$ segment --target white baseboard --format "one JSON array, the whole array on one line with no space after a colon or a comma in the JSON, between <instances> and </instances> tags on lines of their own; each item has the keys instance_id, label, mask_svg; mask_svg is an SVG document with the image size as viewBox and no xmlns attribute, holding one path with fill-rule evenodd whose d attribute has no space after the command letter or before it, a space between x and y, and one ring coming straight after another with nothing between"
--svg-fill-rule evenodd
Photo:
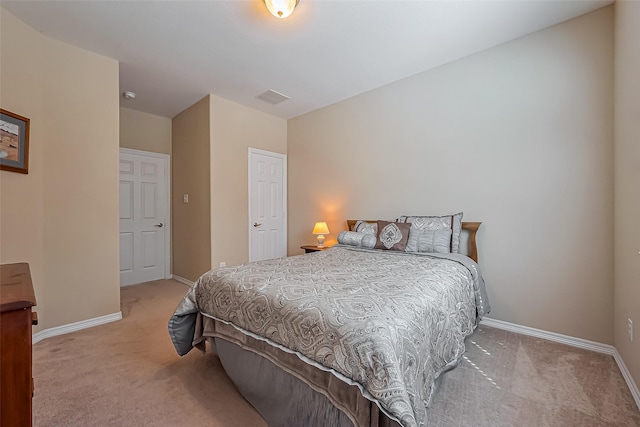
<instances>
[{"instance_id":1,"label":"white baseboard","mask_svg":"<svg viewBox=\"0 0 640 427\"><path fill-rule=\"evenodd\" d=\"M624 378L640 411L640 391L631 375L617 349L615 349L613 356L617 363L622 375Z\"/></svg>"},{"instance_id":2,"label":"white baseboard","mask_svg":"<svg viewBox=\"0 0 640 427\"><path fill-rule=\"evenodd\" d=\"M43 330L32 334L32 343L34 344L44 339L69 333L120 320L122 319L122 312L119 312L99 317L64 325Z\"/></svg>"},{"instance_id":3,"label":"white baseboard","mask_svg":"<svg viewBox=\"0 0 640 427\"><path fill-rule=\"evenodd\" d=\"M488 318L484 318L480 323L483 325L516 333L535 337L572 346L613 356L628 387L639 409L640 409L640 392L635 382L627 368L622 358L615 347L609 345L569 336L515 324L499 320Z\"/></svg>"},{"instance_id":4,"label":"white baseboard","mask_svg":"<svg viewBox=\"0 0 640 427\"><path fill-rule=\"evenodd\" d=\"M499 320L488 318L484 318L480 323L487 326L505 330L512 332L544 339L551 341L560 343L613 356L615 351L613 346L583 339L560 334L543 330L528 327Z\"/></svg>"},{"instance_id":5,"label":"white baseboard","mask_svg":"<svg viewBox=\"0 0 640 427\"><path fill-rule=\"evenodd\" d=\"M193 286L194 282L190 281L189 280L182 277L176 275L172 275L172 279L177 281L181 283L189 286Z\"/></svg>"}]
</instances>

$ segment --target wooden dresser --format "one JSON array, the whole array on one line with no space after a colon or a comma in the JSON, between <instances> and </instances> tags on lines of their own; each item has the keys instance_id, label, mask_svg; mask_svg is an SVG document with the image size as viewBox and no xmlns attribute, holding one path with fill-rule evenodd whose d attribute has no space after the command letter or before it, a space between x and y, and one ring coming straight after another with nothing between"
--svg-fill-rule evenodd
<instances>
[{"instance_id":1,"label":"wooden dresser","mask_svg":"<svg viewBox=\"0 0 640 427\"><path fill-rule=\"evenodd\" d=\"M31 311L36 302L28 263L0 264L0 427L32 426L32 401L33 391L32 368L32 324L37 324L37 314Z\"/></svg>"}]
</instances>

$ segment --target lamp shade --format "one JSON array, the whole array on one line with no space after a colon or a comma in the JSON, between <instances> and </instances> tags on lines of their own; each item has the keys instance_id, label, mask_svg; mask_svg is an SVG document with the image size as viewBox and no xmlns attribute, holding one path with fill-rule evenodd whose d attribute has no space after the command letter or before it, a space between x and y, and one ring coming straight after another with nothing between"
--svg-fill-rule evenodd
<instances>
[{"instance_id":1,"label":"lamp shade","mask_svg":"<svg viewBox=\"0 0 640 427\"><path fill-rule=\"evenodd\" d=\"M278 18L285 18L292 14L294 10L297 5L299 0L264 0L265 4L267 8L271 14Z\"/></svg>"},{"instance_id":2,"label":"lamp shade","mask_svg":"<svg viewBox=\"0 0 640 427\"><path fill-rule=\"evenodd\" d=\"M329 234L329 230L327 225L326 222L316 222L313 230L312 234Z\"/></svg>"}]
</instances>

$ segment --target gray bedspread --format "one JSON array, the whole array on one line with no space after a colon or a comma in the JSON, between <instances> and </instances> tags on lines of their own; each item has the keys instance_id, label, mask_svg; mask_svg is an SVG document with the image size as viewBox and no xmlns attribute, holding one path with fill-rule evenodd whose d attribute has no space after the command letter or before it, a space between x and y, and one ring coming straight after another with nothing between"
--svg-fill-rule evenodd
<instances>
[{"instance_id":1,"label":"gray bedspread","mask_svg":"<svg viewBox=\"0 0 640 427\"><path fill-rule=\"evenodd\" d=\"M470 258L457 254L411 254L400 252L360 249L338 245L326 251L218 269L204 274L187 293L169 322L169 332L178 353L184 355L197 343L194 339L197 313L225 322L254 337L296 354L303 360L356 385L389 416L405 427L428 425L427 409L438 376L458 363L464 352L464 338L472 333L481 317L490 310L482 277L477 266Z\"/></svg>"}]
</instances>

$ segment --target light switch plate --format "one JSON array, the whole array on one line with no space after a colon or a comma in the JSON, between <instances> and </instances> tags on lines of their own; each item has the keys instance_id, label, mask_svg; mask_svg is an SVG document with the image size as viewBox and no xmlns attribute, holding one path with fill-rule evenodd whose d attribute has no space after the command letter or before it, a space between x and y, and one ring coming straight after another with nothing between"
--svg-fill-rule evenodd
<instances>
[{"instance_id":1,"label":"light switch plate","mask_svg":"<svg viewBox=\"0 0 640 427\"><path fill-rule=\"evenodd\" d=\"M188 194L184 194L183 197L183 203L188 203L189 201L189 196Z\"/></svg>"}]
</instances>

